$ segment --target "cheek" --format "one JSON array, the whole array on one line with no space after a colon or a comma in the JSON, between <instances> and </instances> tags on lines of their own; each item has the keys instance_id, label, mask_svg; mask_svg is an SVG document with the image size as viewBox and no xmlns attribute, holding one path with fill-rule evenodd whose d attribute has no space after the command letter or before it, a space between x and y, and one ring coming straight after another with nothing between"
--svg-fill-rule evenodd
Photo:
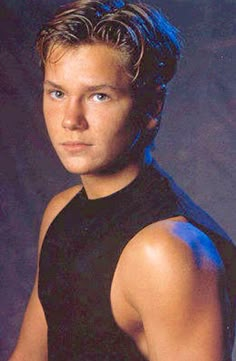
<instances>
[{"instance_id":1,"label":"cheek","mask_svg":"<svg viewBox=\"0 0 236 361\"><path fill-rule=\"evenodd\" d=\"M60 124L58 117L58 114L60 114L60 112L56 111L53 106L49 106L48 102L44 100L43 103L43 113L47 130L51 139L54 138L54 137L58 131Z\"/></svg>"},{"instance_id":2,"label":"cheek","mask_svg":"<svg viewBox=\"0 0 236 361\"><path fill-rule=\"evenodd\" d=\"M56 120L51 117L50 114L46 113L44 115L46 128L50 139L53 144L55 144L56 140L58 139L59 131Z\"/></svg>"},{"instance_id":3,"label":"cheek","mask_svg":"<svg viewBox=\"0 0 236 361\"><path fill-rule=\"evenodd\" d=\"M108 139L111 139L112 142L114 138L119 138L121 137L125 139L129 138L136 132L137 128L135 124L138 124L132 121L132 104L127 105L120 104L119 108L112 109L108 111L108 110L100 117L96 125L97 131L101 134Z\"/></svg>"},{"instance_id":4,"label":"cheek","mask_svg":"<svg viewBox=\"0 0 236 361\"><path fill-rule=\"evenodd\" d=\"M111 154L119 152L121 152L132 144L137 134L137 130L135 128L131 123L127 121L118 124L115 122L111 125L106 126L102 128L100 132L97 132L97 140L100 144L102 148L104 148L108 149L111 153Z\"/></svg>"},{"instance_id":5,"label":"cheek","mask_svg":"<svg viewBox=\"0 0 236 361\"><path fill-rule=\"evenodd\" d=\"M46 127L49 133L51 133L52 129L53 129L53 125L54 123L49 112L44 112L44 118Z\"/></svg>"},{"instance_id":6,"label":"cheek","mask_svg":"<svg viewBox=\"0 0 236 361\"><path fill-rule=\"evenodd\" d=\"M50 113L50 109L49 102L47 100L47 95L44 94L43 96L42 107L44 117L45 117L49 114L47 113Z\"/></svg>"}]
</instances>

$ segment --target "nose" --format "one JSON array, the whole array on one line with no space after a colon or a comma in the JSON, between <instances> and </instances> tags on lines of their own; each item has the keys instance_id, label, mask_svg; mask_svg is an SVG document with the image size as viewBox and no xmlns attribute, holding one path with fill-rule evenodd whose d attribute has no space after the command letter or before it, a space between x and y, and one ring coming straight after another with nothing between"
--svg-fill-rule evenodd
<instances>
[{"instance_id":1,"label":"nose","mask_svg":"<svg viewBox=\"0 0 236 361\"><path fill-rule=\"evenodd\" d=\"M84 130L88 128L88 124L85 116L82 104L74 99L71 100L67 102L62 122L62 126L64 129L75 130Z\"/></svg>"}]
</instances>

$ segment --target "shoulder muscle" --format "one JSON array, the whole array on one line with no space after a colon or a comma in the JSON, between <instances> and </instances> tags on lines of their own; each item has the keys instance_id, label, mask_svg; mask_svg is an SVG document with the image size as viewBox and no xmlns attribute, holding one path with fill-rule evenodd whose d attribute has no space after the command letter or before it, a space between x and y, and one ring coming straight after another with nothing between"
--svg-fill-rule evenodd
<instances>
[{"instance_id":1,"label":"shoulder muscle","mask_svg":"<svg viewBox=\"0 0 236 361\"><path fill-rule=\"evenodd\" d=\"M206 277L209 275L215 274L222 269L222 264L221 259L215 247L210 239L202 232L188 222L179 222L166 220L168 221L158 222L147 227L140 232L133 238L124 251L121 260L119 267L124 270L129 268L131 272L125 272L124 279L134 285L136 276L138 284L140 281L140 277L150 281L145 283L147 287L152 281L157 285L168 285L166 291L171 292L172 289L171 284L174 288L179 282L179 290L184 287L184 282L186 282L185 286L193 286L193 282L198 282L201 277ZM138 271L132 272L132 269Z\"/></svg>"},{"instance_id":2,"label":"shoulder muscle","mask_svg":"<svg viewBox=\"0 0 236 361\"><path fill-rule=\"evenodd\" d=\"M187 222L163 221L147 227L134 237L123 252L118 269L121 285L127 301L135 308L141 318L147 339L153 354L157 352L157 344L161 354L166 347L182 349L180 357L175 356L177 360L182 360L183 353L192 351L197 353L202 346L211 355L215 355L216 349L220 353L221 317L220 303L218 295L218 278L222 268L221 260L211 240L202 232ZM165 361L174 356L171 351L169 355L162 356ZM205 360L219 359L206 357ZM216 342L220 343L217 349Z\"/></svg>"},{"instance_id":3,"label":"shoulder muscle","mask_svg":"<svg viewBox=\"0 0 236 361\"><path fill-rule=\"evenodd\" d=\"M71 187L61 192L54 196L48 204L46 208L43 216L40 230L39 243L39 250L41 249L42 243L46 233L49 227L52 222L60 212L70 201L80 190L82 187L81 185L78 185Z\"/></svg>"}]
</instances>

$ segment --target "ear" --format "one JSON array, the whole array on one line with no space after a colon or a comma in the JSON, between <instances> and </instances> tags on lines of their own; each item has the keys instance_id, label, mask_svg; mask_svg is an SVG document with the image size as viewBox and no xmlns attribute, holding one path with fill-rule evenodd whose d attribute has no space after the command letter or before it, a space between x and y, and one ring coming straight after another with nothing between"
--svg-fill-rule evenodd
<instances>
[{"instance_id":1,"label":"ear","mask_svg":"<svg viewBox=\"0 0 236 361\"><path fill-rule=\"evenodd\" d=\"M148 121L146 125L146 129L150 130L158 126L159 126L163 109L164 105L165 96L164 98L164 96L160 98L159 98L154 106L155 110L154 109L152 116L151 113ZM159 87L157 90L158 91L160 91Z\"/></svg>"},{"instance_id":2,"label":"ear","mask_svg":"<svg viewBox=\"0 0 236 361\"><path fill-rule=\"evenodd\" d=\"M154 128L158 125L159 121L159 119L155 118L151 118L148 122L146 126L146 129L150 130Z\"/></svg>"}]
</instances>

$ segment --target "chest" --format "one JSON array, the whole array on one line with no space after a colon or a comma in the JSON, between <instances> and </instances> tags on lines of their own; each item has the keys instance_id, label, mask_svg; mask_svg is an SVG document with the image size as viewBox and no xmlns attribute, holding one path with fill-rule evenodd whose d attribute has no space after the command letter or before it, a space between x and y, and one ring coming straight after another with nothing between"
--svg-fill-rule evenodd
<instances>
[{"instance_id":1,"label":"chest","mask_svg":"<svg viewBox=\"0 0 236 361\"><path fill-rule=\"evenodd\" d=\"M110 293L112 281L115 269L123 249L132 237L141 229L145 226L146 219L140 213L132 217L127 217L127 210L111 213L103 212L95 215L88 213L84 213L79 209L69 207L62 212L53 223L50 227L44 241L40 259L39 292L45 305L45 309L56 309L61 312L66 310L62 310L63 305L70 305L66 311L75 313L79 312L85 314L87 311L91 313L95 302L101 310L110 310Z\"/></svg>"},{"instance_id":2,"label":"chest","mask_svg":"<svg viewBox=\"0 0 236 361\"><path fill-rule=\"evenodd\" d=\"M100 217L96 221L92 218L80 219L75 223L68 217L63 215L50 227L43 244L40 258L39 277L39 295L45 314L48 326L48 334L49 354L53 354L58 361L69 355L71 360L78 360L78 352L83 360L89 359L106 360L105 355L107 355L107 360L144 360L129 337L117 324L114 317L112 309L114 305L120 304L119 293L111 298L111 288L118 289L113 279L117 263L124 248L127 243L137 231L137 227L129 226L127 219L118 217ZM119 309L115 306L115 318L120 315Z\"/></svg>"},{"instance_id":3,"label":"chest","mask_svg":"<svg viewBox=\"0 0 236 361\"><path fill-rule=\"evenodd\" d=\"M157 220L159 216L159 207L152 207L152 203L131 200L125 197L125 201L120 203L112 202L112 206L103 208L103 204L99 204L99 209L81 206L80 200L76 199L66 207L50 226L44 241L41 252L39 270L39 297L44 310L48 326L48 337L49 353L58 361L67 359L74 360L112 360L135 361L144 359L129 336L133 334L131 324L136 324L137 317L127 308L118 291L118 284L115 280L114 275L117 265L123 250L129 241L142 229L147 225Z\"/></svg>"}]
</instances>

